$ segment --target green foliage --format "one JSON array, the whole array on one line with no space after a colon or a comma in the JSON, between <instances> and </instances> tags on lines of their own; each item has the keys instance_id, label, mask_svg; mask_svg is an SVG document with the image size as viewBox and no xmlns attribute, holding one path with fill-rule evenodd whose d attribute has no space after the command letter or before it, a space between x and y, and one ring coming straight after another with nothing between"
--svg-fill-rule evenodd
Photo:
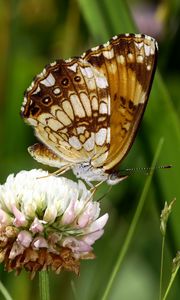
<instances>
[{"instance_id":1,"label":"green foliage","mask_svg":"<svg viewBox=\"0 0 180 300\"><path fill-rule=\"evenodd\" d=\"M9 173L15 173L20 170L43 167L34 162L27 152L27 147L36 141L32 129L25 125L19 114L24 91L30 84L34 75L40 72L46 64L57 58L66 58L79 55L85 50L107 40L115 34L126 32L137 32L128 7L124 0L90 0L79 0L59 1L55 0L39 1L31 0L7 1L0 1L0 138L1 142L0 153L0 176L2 184ZM179 117L180 111L179 90L180 74L178 70L180 63L178 50L180 34L179 17L179 1L165 1L161 8L157 7L157 15L162 24L162 34L157 35L159 42L159 66L162 75L157 71L149 101L138 136L132 149L120 168L129 167L142 167L149 166L154 156L157 145L161 137L165 140L159 158L158 165L172 164L173 168L169 170L159 170L155 171L144 209L137 229L121 270L117 277L113 291L109 299L138 299L149 300L158 298L161 245L161 235L159 229L159 215L165 201L170 202L175 196L177 200L170 218L167 230L164 269L164 281L166 286L171 270L171 261L178 249L180 242L180 225L179 221L180 209L180 187L179 183L180 165L180 126ZM84 299L88 300L101 299L119 252L122 246L135 208L146 180L146 176L137 174L116 186L105 197L102 201L103 211L109 210L110 218L103 237L95 246L96 260L82 263L80 277L65 273L58 275L50 274L50 292L52 300L67 299ZM38 299L38 277L32 283L25 272L18 277L4 272L1 267L1 279L14 300L22 298L23 300ZM177 278L169 294L169 299L176 300L180 292ZM97 198L108 190L105 184L97 194ZM133 16L136 12L133 0L129 2ZM164 10L166 14L166 18L159 14ZM156 27L153 32L156 36Z\"/></svg>"}]
</instances>

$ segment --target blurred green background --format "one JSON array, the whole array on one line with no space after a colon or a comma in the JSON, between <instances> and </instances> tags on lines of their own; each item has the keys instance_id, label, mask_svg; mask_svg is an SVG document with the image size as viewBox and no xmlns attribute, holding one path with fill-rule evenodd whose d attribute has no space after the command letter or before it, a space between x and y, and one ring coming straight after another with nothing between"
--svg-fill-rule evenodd
<instances>
[{"instance_id":1,"label":"blurred green background","mask_svg":"<svg viewBox=\"0 0 180 300\"><path fill-rule=\"evenodd\" d=\"M172 164L174 168L167 170L156 170L141 218L130 247L114 285L109 299L116 300L147 300L158 299L158 294L161 246L161 236L159 230L159 215L165 201L171 201L175 196L177 200L168 225L168 232L166 242L164 273L164 287L166 285L170 275L172 259L180 247L180 150L180 124L179 120L180 108L180 1L176 0L157 1L91 0L23 0L0 0L0 154L0 182L4 182L9 173L15 173L23 169L42 168L49 169L35 161L27 154L27 147L37 141L33 133L33 129L25 125L19 114L24 91L30 84L33 77L43 69L44 65L58 58L66 58L80 55L83 51L106 41L112 36L120 33L131 32L143 32L156 38L159 44L158 70L156 74L147 109L135 142L128 156L120 167L144 167L150 165L160 138L164 137L164 145L158 161L158 165ZM104 235L95 245L95 251L97 258L93 261L84 261L81 265L81 273L79 277L65 272L58 275L50 273L50 281L51 299L58 300L85 299L89 300L100 299L126 235L129 225L147 177L138 173L113 188L102 200L102 213L108 211L110 216ZM1 280L8 289L14 300L21 299L26 300L39 299L38 282L38 276L31 282L27 273L23 273L17 277L13 273L7 274L1 265L0 272ZM178 275L168 298L174 300L180 299L180 275ZM96 196L97 198L109 189L104 183ZM68 177L73 178L69 172ZM1 294L0 299L4 299Z\"/></svg>"}]
</instances>

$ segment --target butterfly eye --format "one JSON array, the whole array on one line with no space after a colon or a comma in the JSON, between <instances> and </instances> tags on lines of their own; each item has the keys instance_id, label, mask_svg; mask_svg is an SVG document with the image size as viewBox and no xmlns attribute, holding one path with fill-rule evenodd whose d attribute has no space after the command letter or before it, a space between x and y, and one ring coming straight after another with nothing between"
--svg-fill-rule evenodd
<instances>
[{"instance_id":1,"label":"butterfly eye","mask_svg":"<svg viewBox=\"0 0 180 300\"><path fill-rule=\"evenodd\" d=\"M74 79L74 81L79 82L81 81L81 77L79 76L75 76Z\"/></svg>"},{"instance_id":2,"label":"butterfly eye","mask_svg":"<svg viewBox=\"0 0 180 300\"><path fill-rule=\"evenodd\" d=\"M52 101L50 97L46 97L42 99L42 102L43 104L48 106L49 105L53 102Z\"/></svg>"},{"instance_id":3,"label":"butterfly eye","mask_svg":"<svg viewBox=\"0 0 180 300\"><path fill-rule=\"evenodd\" d=\"M61 82L63 86L68 86L69 82L68 78L64 78Z\"/></svg>"}]
</instances>

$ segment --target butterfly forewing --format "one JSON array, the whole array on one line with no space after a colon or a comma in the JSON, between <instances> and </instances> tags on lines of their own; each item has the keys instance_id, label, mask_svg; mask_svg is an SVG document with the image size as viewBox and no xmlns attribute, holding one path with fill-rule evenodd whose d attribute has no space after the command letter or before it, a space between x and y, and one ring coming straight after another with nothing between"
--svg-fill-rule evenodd
<instances>
[{"instance_id":1,"label":"butterfly forewing","mask_svg":"<svg viewBox=\"0 0 180 300\"><path fill-rule=\"evenodd\" d=\"M109 153L106 161L103 166L105 170L111 169L121 161L127 153L131 146L135 137L142 116L147 103L156 64L157 50L157 46L155 40L145 35L140 35L128 34L113 37L108 43L92 49L83 54L82 57L93 65L98 70L103 73L107 79L109 86L111 101L111 113L110 117L111 139Z\"/></svg>"}]
</instances>

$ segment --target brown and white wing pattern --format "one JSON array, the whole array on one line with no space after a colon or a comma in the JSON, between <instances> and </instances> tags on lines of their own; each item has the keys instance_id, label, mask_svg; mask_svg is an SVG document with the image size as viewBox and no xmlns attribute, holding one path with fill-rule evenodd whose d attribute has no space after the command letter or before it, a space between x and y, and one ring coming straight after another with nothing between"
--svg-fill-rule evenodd
<instances>
[{"instance_id":1,"label":"brown and white wing pattern","mask_svg":"<svg viewBox=\"0 0 180 300\"><path fill-rule=\"evenodd\" d=\"M122 160L129 150L133 142L144 111L146 106L156 66L157 50L157 44L154 39L148 36L139 34L126 34L113 37L110 41L103 45L90 49L82 55L82 58L89 62L96 70L102 73L107 78L111 102L110 127L110 136L111 136L109 153L103 167L106 172L115 166Z\"/></svg>"},{"instance_id":2,"label":"brown and white wing pattern","mask_svg":"<svg viewBox=\"0 0 180 300\"><path fill-rule=\"evenodd\" d=\"M72 167L74 174L88 181L108 179L109 173L114 174L112 169L119 164L128 152L132 144L144 112L147 102L156 66L157 50L157 45L154 39L145 35L137 34L126 34L114 37L107 43L91 49L87 51L80 57L64 60L58 60L46 66L44 70L38 75L26 91L21 112L23 118L34 127L36 135L42 143L30 147L29 152L39 162L60 168L61 173Z\"/></svg>"},{"instance_id":3,"label":"brown and white wing pattern","mask_svg":"<svg viewBox=\"0 0 180 300\"><path fill-rule=\"evenodd\" d=\"M32 156L40 162L53 166L57 164L57 167L63 168L65 166L71 167L77 164L93 160L94 167L102 166L104 162L107 158L110 145L110 99L108 82L104 75L93 67L90 63L80 58L74 58L66 61L59 60L45 67L42 73L38 75L27 90L25 96L21 114L28 123L34 127L36 135L44 145L41 144L30 147L30 152Z\"/></svg>"}]
</instances>

